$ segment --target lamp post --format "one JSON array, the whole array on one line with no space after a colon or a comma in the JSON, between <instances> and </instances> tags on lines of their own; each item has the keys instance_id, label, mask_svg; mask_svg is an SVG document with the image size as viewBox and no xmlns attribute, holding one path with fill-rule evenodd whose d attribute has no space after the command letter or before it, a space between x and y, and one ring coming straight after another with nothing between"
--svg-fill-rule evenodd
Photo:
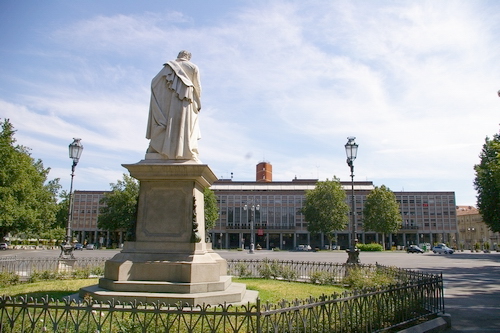
<instances>
[{"instance_id":1,"label":"lamp post","mask_svg":"<svg viewBox=\"0 0 500 333\"><path fill-rule=\"evenodd\" d=\"M356 158L357 154L358 144L355 143L355 137L348 137L348 141L345 145L345 149L347 157L347 163L350 168L351 174L351 223L352 233L351 237L350 248L346 251L348 254L347 264L356 264L360 262L359 257L359 251L356 246L357 242L357 236L355 214L354 184L354 165L353 163Z\"/></svg>"},{"instance_id":2,"label":"lamp post","mask_svg":"<svg viewBox=\"0 0 500 333\"><path fill-rule=\"evenodd\" d=\"M73 192L73 181L75 169L78 163L83 150L83 146L80 138L74 138L74 140L69 146L69 157L73 160L70 185L68 217L67 221L65 242L61 246L61 252L60 257L67 256L74 258L73 254L72 233L71 228L72 216L73 204L72 206Z\"/></svg>"},{"instance_id":3,"label":"lamp post","mask_svg":"<svg viewBox=\"0 0 500 333\"><path fill-rule=\"evenodd\" d=\"M251 218L250 220L251 224L251 228L250 247L249 254L254 254L254 214L255 210L259 210L261 206L252 204L253 205L249 206L245 204L243 208L244 208L245 211L249 209L250 209L251 214Z\"/></svg>"}]
</instances>

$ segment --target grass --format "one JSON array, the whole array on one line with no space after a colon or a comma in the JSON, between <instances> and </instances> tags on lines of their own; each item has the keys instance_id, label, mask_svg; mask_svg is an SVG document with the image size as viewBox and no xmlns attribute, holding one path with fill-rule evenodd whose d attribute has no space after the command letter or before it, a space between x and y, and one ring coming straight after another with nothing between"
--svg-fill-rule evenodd
<instances>
[{"instance_id":1,"label":"grass","mask_svg":"<svg viewBox=\"0 0 500 333\"><path fill-rule=\"evenodd\" d=\"M288 300L305 299L311 296L318 297L324 294L329 295L345 291L345 289L337 286L325 285L316 285L308 283L294 282L267 279L247 278L233 278L233 282L245 283L248 290L255 290L259 291L259 297L263 302L276 303L284 299Z\"/></svg>"},{"instance_id":2,"label":"grass","mask_svg":"<svg viewBox=\"0 0 500 333\"><path fill-rule=\"evenodd\" d=\"M288 300L305 299L311 296L318 297L323 294L328 295L342 292L346 289L337 286L319 285L314 285L309 283L293 282L252 278L233 278L233 282L245 283L248 290L255 290L259 291L259 296L262 302L276 303L284 299ZM26 296L36 298L46 297L48 294L49 298L59 299L77 293L80 288L98 283L98 279L75 279L71 280L55 280L26 283L0 288L0 295L14 296Z\"/></svg>"},{"instance_id":3,"label":"grass","mask_svg":"<svg viewBox=\"0 0 500 333\"><path fill-rule=\"evenodd\" d=\"M62 299L63 297L78 293L79 289L86 286L97 284L99 279L94 278L92 279L82 279L60 280L53 280L30 283L23 283L0 288L0 295L13 296L11 297L19 296L23 296L27 295L28 297L39 298L49 295L49 298Z\"/></svg>"}]
</instances>

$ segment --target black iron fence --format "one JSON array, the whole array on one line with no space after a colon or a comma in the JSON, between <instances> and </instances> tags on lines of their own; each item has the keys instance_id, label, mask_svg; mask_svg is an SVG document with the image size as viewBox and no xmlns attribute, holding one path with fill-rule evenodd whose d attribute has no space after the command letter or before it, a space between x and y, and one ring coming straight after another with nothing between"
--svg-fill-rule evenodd
<instances>
[{"instance_id":1,"label":"black iron fence","mask_svg":"<svg viewBox=\"0 0 500 333\"><path fill-rule=\"evenodd\" d=\"M0 332L107 332L112 333L125 332L230 332L234 333L251 332L376 332L389 331L403 324L432 317L444 313L443 283L442 276L377 265L356 265L367 271L381 271L396 278L397 282L387 286L353 291L303 300L283 301L278 304L262 304L259 300L255 303L238 306L223 304L217 306L203 305L193 306L171 305L156 303L152 304L132 303L123 304L118 302L97 303L89 299L78 302L69 299L59 300L0 297ZM231 274L241 275L243 265L248 267L242 276L262 276L263 272L279 268L294 272L297 280L310 281L312 276L319 271L327 272L337 277L336 281L341 281L353 266L342 264L310 262L259 260L235 260L227 262Z\"/></svg>"}]
</instances>

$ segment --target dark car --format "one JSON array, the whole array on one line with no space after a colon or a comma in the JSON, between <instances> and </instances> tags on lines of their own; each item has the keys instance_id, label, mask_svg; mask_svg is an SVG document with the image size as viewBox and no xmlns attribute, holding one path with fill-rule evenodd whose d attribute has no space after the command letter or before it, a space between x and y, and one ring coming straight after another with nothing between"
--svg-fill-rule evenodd
<instances>
[{"instance_id":1,"label":"dark car","mask_svg":"<svg viewBox=\"0 0 500 333\"><path fill-rule=\"evenodd\" d=\"M74 246L74 250L83 250L83 244L79 243L76 243Z\"/></svg>"},{"instance_id":2,"label":"dark car","mask_svg":"<svg viewBox=\"0 0 500 333\"><path fill-rule=\"evenodd\" d=\"M407 249L407 253L424 253L424 250L419 247L420 246L414 245L410 245Z\"/></svg>"}]
</instances>

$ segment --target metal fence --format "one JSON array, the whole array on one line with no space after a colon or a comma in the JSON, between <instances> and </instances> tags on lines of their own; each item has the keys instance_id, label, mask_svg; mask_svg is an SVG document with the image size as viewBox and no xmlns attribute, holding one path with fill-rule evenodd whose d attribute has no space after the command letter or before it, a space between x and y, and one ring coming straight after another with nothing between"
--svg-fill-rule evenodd
<instances>
[{"instance_id":1,"label":"metal fence","mask_svg":"<svg viewBox=\"0 0 500 333\"><path fill-rule=\"evenodd\" d=\"M111 333L146 332L230 332L234 333L251 332L377 332L388 331L400 325L444 313L443 281L441 276L377 265L364 265L348 266L344 264L261 260L236 260L227 262L231 272L240 270L243 265L249 267L244 276L260 276L266 265L274 265L294 271L299 280L307 280L307 277L321 270L335 274L340 282L351 267L361 267L367 271L382 271L397 278L399 282L388 286L354 291L303 300L283 301L278 304L262 304L259 300L254 304L239 306L223 304L217 306L203 305L193 306L171 305L156 303L152 304L132 303L123 304L118 302L96 303L89 299L81 301L39 299L0 297L0 332L107 332Z\"/></svg>"},{"instance_id":2,"label":"metal fence","mask_svg":"<svg viewBox=\"0 0 500 333\"><path fill-rule=\"evenodd\" d=\"M15 256L8 256L6 257L0 257L0 271L16 274L23 280L26 280L36 272L41 272L48 271L55 272L59 271L60 260L56 257L42 258L31 257L33 258L19 258ZM73 269L78 270L99 267L104 268L104 262L110 258L93 257L95 258L88 257L90 258L78 258L74 263Z\"/></svg>"}]
</instances>

